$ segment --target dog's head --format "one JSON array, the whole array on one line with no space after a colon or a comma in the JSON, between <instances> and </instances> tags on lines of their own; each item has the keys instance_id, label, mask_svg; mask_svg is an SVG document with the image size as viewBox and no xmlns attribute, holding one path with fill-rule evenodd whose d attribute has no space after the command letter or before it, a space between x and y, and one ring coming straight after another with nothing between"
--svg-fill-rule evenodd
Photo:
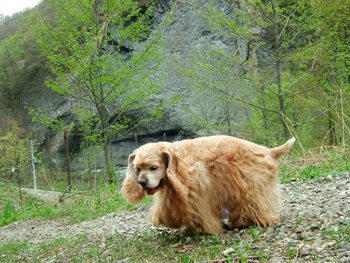
<instances>
[{"instance_id":1,"label":"dog's head","mask_svg":"<svg viewBox=\"0 0 350 263\"><path fill-rule=\"evenodd\" d=\"M133 170L134 176L140 186L145 190L147 194L152 195L161 187L162 187L163 181L166 175L166 171L168 167L169 154L167 154L167 150L162 144L156 143L151 143L143 146L138 149L134 153L129 156L129 164L130 170Z\"/></svg>"},{"instance_id":2,"label":"dog's head","mask_svg":"<svg viewBox=\"0 0 350 263\"><path fill-rule=\"evenodd\" d=\"M145 145L144 145L137 149L129 156L128 163L128 170L127 175L123 183L123 192L130 202L135 203L144 197L145 193L152 195L159 191L169 183L173 185L179 184L176 174L178 170L178 161L173 151L171 143L150 143Z\"/></svg>"}]
</instances>

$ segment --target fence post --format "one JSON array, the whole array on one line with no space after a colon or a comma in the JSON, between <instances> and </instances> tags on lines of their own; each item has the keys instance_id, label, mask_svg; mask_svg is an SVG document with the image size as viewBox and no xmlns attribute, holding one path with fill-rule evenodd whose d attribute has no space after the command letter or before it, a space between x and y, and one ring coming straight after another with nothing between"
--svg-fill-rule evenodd
<instances>
[{"instance_id":1,"label":"fence post","mask_svg":"<svg viewBox=\"0 0 350 263\"><path fill-rule=\"evenodd\" d=\"M31 150L31 155L32 171L33 179L34 189L37 189L36 175L35 164L35 159L34 155L33 142L31 138L30 142Z\"/></svg>"},{"instance_id":2,"label":"fence post","mask_svg":"<svg viewBox=\"0 0 350 263\"><path fill-rule=\"evenodd\" d=\"M138 146L138 140L137 133L135 133L135 144L137 148Z\"/></svg>"}]
</instances>

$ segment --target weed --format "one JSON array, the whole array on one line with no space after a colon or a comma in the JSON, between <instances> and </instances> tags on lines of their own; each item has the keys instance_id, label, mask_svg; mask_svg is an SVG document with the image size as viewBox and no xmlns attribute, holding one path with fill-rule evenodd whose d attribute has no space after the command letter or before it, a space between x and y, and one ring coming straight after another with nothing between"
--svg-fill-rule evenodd
<instances>
[{"instance_id":1,"label":"weed","mask_svg":"<svg viewBox=\"0 0 350 263\"><path fill-rule=\"evenodd\" d=\"M248 231L252 238L253 238L253 242L255 242L259 240L261 235L264 231L264 229L260 227L256 227L252 226L254 227L249 227Z\"/></svg>"},{"instance_id":2,"label":"weed","mask_svg":"<svg viewBox=\"0 0 350 263\"><path fill-rule=\"evenodd\" d=\"M2 211L0 211L0 226L3 226L11 223L17 220L18 216L18 214L15 207L11 204L8 202L7 202L4 207Z\"/></svg>"},{"instance_id":3,"label":"weed","mask_svg":"<svg viewBox=\"0 0 350 263\"><path fill-rule=\"evenodd\" d=\"M323 235L327 237L336 242L337 246L338 245L342 242L346 242L350 241L350 225L332 225L334 226L330 226L323 230Z\"/></svg>"},{"instance_id":4,"label":"weed","mask_svg":"<svg viewBox=\"0 0 350 263\"><path fill-rule=\"evenodd\" d=\"M287 254L289 258L293 258L297 255L297 251L298 251L296 247L292 246L289 246L288 248L287 246L286 253Z\"/></svg>"},{"instance_id":5,"label":"weed","mask_svg":"<svg viewBox=\"0 0 350 263\"><path fill-rule=\"evenodd\" d=\"M299 213L300 212L298 212L295 218L295 224L296 226L300 226L302 223L302 218Z\"/></svg>"}]
</instances>

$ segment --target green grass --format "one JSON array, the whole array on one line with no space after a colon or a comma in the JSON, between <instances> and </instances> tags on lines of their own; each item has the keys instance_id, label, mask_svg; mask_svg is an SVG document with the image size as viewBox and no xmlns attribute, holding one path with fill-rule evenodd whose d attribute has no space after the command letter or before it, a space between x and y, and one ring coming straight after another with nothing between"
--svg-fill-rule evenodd
<instances>
[{"instance_id":1,"label":"green grass","mask_svg":"<svg viewBox=\"0 0 350 263\"><path fill-rule=\"evenodd\" d=\"M30 195L23 193L23 200L21 205L17 188L10 184L0 183L0 227L16 221L35 218L49 219L47 220L63 218L67 219L71 222L79 222L96 218L113 212L132 209L134 206L130 204L118 193L119 189L114 185L103 186L98 188L97 190L85 195L75 195L74 197L70 198L68 203L59 204L55 204L44 202ZM149 203L150 199L146 198L141 204Z\"/></svg>"},{"instance_id":2,"label":"green grass","mask_svg":"<svg viewBox=\"0 0 350 263\"><path fill-rule=\"evenodd\" d=\"M292 246L291 246L287 247L287 248L285 252L285 254L287 254L289 258L293 258L297 255L297 251L298 251L296 247Z\"/></svg>"},{"instance_id":3,"label":"green grass","mask_svg":"<svg viewBox=\"0 0 350 263\"><path fill-rule=\"evenodd\" d=\"M298 257L300 245L306 243L311 246L314 241L300 241L299 245L295 243L287 243L280 247L276 247L274 243L266 243L264 234L266 229L258 227L251 227L247 229L218 235L189 234L179 231L155 231L140 233L132 238L119 234L114 234L108 237L84 235L68 238L63 238L43 243L35 247L30 247L26 242L16 243L10 243L0 247L0 256L8 262L15 262L19 259L26 262L43 262L47 261L62 262L115 262L121 260L128 262L181 262L185 263L196 262L224 261L231 262L268 262L272 257L278 255L292 261ZM333 225L321 231L322 237L322 245L328 242L333 239L338 244L349 242L349 226ZM311 249L309 259L318 260L317 254Z\"/></svg>"},{"instance_id":4,"label":"green grass","mask_svg":"<svg viewBox=\"0 0 350 263\"><path fill-rule=\"evenodd\" d=\"M19 258L24 261L33 262L41 262L54 259L55 262L113 262L126 259L131 262L205 262L212 260L224 259L230 262L249 262L250 259L254 259L260 262L267 262L272 256L263 248L254 245L258 240L254 241L248 232L246 236L241 237L237 234L233 236L229 234L221 235L198 235L189 236L180 232L172 233L167 231L162 233L152 232L146 232L134 237L127 237L118 234L105 238L89 236L80 236L72 238L59 239L44 243L34 248L19 244L18 242L17 249L4 249L0 254L10 262ZM222 253L228 248L234 248L231 252L225 255ZM14 242L11 246L16 246Z\"/></svg>"},{"instance_id":5,"label":"green grass","mask_svg":"<svg viewBox=\"0 0 350 263\"><path fill-rule=\"evenodd\" d=\"M22 203L20 200L20 196L18 188L11 184L5 184L0 182L0 226L6 225L16 221L38 217L46 217L51 214L50 207L46 205L38 199L32 196L22 192Z\"/></svg>"},{"instance_id":6,"label":"green grass","mask_svg":"<svg viewBox=\"0 0 350 263\"><path fill-rule=\"evenodd\" d=\"M140 233L134 236L127 236L120 234L114 234L108 237L97 235L82 235L73 237L56 239L42 243L36 246L32 246L27 242L13 242L0 246L0 262L114 262L118 261L133 262L181 262L185 263L204 262L269 262L272 257L279 256L291 262L299 257L301 245L312 246L314 240L289 242L281 245L274 242L266 243L265 236L266 229L258 227L251 227L247 229L232 231L219 235L189 234L185 232L168 230L162 231L152 231ZM349 226L336 224L319 231L315 236L321 235L321 244L326 244L334 240L339 247L346 247L349 241ZM318 258L317 253L312 248L308 259L317 262ZM335 254L337 258L337 250L332 250ZM287 234L292 234L292 227Z\"/></svg>"},{"instance_id":7,"label":"green grass","mask_svg":"<svg viewBox=\"0 0 350 263\"><path fill-rule=\"evenodd\" d=\"M344 242L350 242L350 224L345 224L347 225L335 225L329 226L325 229L323 231L323 236L324 236L336 242L337 245L339 246L340 243Z\"/></svg>"},{"instance_id":8,"label":"green grass","mask_svg":"<svg viewBox=\"0 0 350 263\"><path fill-rule=\"evenodd\" d=\"M282 176L281 177L281 183L288 183L294 180L300 180L304 181L316 179L321 177L338 173L343 172L350 172L350 146L344 148L336 147L324 150L317 150L311 151L305 155L299 154L291 156L281 164L280 168Z\"/></svg>"},{"instance_id":9,"label":"green grass","mask_svg":"<svg viewBox=\"0 0 350 263\"><path fill-rule=\"evenodd\" d=\"M25 241L21 242L13 242L7 243L1 246L0 247L0 262L18 262L20 261L19 256L23 251L27 251L30 247L30 245L28 241Z\"/></svg>"}]
</instances>

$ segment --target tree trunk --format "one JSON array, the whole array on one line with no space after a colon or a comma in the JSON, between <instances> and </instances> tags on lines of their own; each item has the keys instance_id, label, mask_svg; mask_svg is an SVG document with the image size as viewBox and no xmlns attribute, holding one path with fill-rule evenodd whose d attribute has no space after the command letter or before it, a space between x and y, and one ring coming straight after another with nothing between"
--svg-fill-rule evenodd
<instances>
[{"instance_id":1,"label":"tree trunk","mask_svg":"<svg viewBox=\"0 0 350 263\"><path fill-rule=\"evenodd\" d=\"M105 180L110 184L114 183L113 182L113 175L110 171L111 167L110 166L110 139L108 136L105 138L104 145L104 157L105 165L104 170Z\"/></svg>"},{"instance_id":2,"label":"tree trunk","mask_svg":"<svg viewBox=\"0 0 350 263\"><path fill-rule=\"evenodd\" d=\"M67 174L68 190L70 193L72 186L71 174L70 167L69 148L68 136L68 133L65 129L64 131L64 142L65 156L66 168Z\"/></svg>"},{"instance_id":3,"label":"tree trunk","mask_svg":"<svg viewBox=\"0 0 350 263\"><path fill-rule=\"evenodd\" d=\"M279 32L279 25L278 21L274 21L274 27L275 49L275 78L277 86L277 95L279 104L280 118L283 129L284 138L285 142L289 137L289 132L285 117L286 115L285 105L285 101L283 95L282 87L281 72L281 65L280 48L281 46ZM276 18L276 13L274 6L274 1L272 0L271 2L273 11Z\"/></svg>"},{"instance_id":4,"label":"tree trunk","mask_svg":"<svg viewBox=\"0 0 350 263\"><path fill-rule=\"evenodd\" d=\"M15 170L17 181L18 188L19 194L20 204L22 208L23 202L23 198L21 188L21 176L19 164L19 158L20 157L16 156L15 165Z\"/></svg>"},{"instance_id":5,"label":"tree trunk","mask_svg":"<svg viewBox=\"0 0 350 263\"><path fill-rule=\"evenodd\" d=\"M285 120L286 113L284 101L283 95L279 92L282 92L282 89L280 88L278 88L278 97L279 103L280 119L282 124L284 137L284 140L287 141L289 137L289 132L288 127L286 123L286 118ZM280 84L281 86L281 83Z\"/></svg>"},{"instance_id":6,"label":"tree trunk","mask_svg":"<svg viewBox=\"0 0 350 263\"><path fill-rule=\"evenodd\" d=\"M335 128L336 124L334 121L334 119L333 115L331 111L329 111L327 115L328 119L328 124L329 140L329 144L332 145L336 145L337 143L336 132ZM330 109L330 104L328 101L328 105Z\"/></svg>"}]
</instances>

